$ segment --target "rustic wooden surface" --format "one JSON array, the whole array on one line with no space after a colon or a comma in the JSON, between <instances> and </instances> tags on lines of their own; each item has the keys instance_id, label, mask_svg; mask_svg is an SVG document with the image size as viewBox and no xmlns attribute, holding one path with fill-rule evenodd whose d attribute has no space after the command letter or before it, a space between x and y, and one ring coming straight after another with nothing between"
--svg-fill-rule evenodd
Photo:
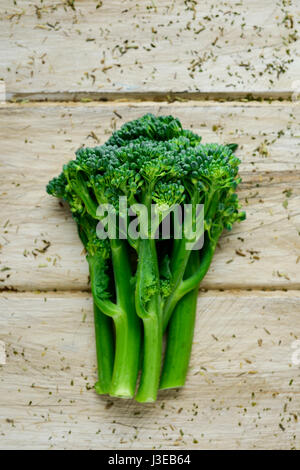
<instances>
[{"instance_id":1,"label":"rustic wooden surface","mask_svg":"<svg viewBox=\"0 0 300 470\"><path fill-rule=\"evenodd\" d=\"M6 346L6 364L0 367L0 448L73 449L149 449L154 448L189 449L300 449L300 371L299 366L300 306L300 108L298 100L300 68L298 38L299 2L290 0L260 2L256 0L202 2L93 0L28 2L0 0L0 102L5 86L9 102L0 105L0 339ZM98 397L93 390L96 372L92 309L85 257L68 211L45 193L45 186L80 145L93 146L102 142L125 121L138 117L147 112L178 115L184 126L201 134L204 141L237 142L242 163L239 195L248 219L223 236L199 296L197 324L187 385L185 389L161 392L156 404L142 405L131 401ZM262 98L262 102L252 100L248 94ZM269 97L288 100L268 102ZM100 104L96 99L110 100Z\"/></svg>"},{"instance_id":2,"label":"rustic wooden surface","mask_svg":"<svg viewBox=\"0 0 300 470\"><path fill-rule=\"evenodd\" d=\"M3 293L0 298L1 315L0 320L1 335L7 344L8 363L0 369L0 426L1 446L8 449L18 447L26 448L87 449L181 448L256 449L268 448L289 449L299 446L300 372L298 367L292 364L292 345L299 331L299 291L265 293L240 291L223 293L212 291L199 295L197 323L189 376L184 390L160 392L158 402L142 406L136 402L97 396L91 388L96 378L96 372L91 299L87 294L31 294Z\"/></svg>"},{"instance_id":3,"label":"rustic wooden surface","mask_svg":"<svg viewBox=\"0 0 300 470\"><path fill-rule=\"evenodd\" d=\"M123 1L117 0L91 0L30 2L23 0L12 2L0 0L0 60L3 70L1 78L5 78L9 98L22 97L59 99L63 96L83 96L92 92L94 96L108 96L116 94L145 94L179 92L224 93L271 93L282 97L299 87L300 60L298 36L297 32L300 8L298 1L244 0L238 2L234 0L209 2L156 0Z\"/></svg>"}]
</instances>

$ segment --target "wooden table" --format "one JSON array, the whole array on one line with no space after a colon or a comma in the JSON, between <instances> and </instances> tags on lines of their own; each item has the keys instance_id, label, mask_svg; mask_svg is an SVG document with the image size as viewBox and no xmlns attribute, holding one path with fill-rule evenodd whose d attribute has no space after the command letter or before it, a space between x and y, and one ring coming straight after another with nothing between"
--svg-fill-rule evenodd
<instances>
[{"instance_id":1,"label":"wooden table","mask_svg":"<svg viewBox=\"0 0 300 470\"><path fill-rule=\"evenodd\" d=\"M248 0L220 2L139 0L135 1L106 0L11 2L0 0L0 95L6 86L6 101L0 106L0 287L0 339L6 346L6 364L0 367L0 448L79 449L190 449L300 449L300 343L295 342L300 338L300 109L296 93L300 92L299 25L300 6L297 1ZM157 403L142 405L134 402L97 396L93 389L96 373L92 308L85 257L70 215L52 198L45 193L45 185L73 155L78 146L102 144L113 129L147 112L178 115L184 126L200 133L205 141L238 142L243 183L238 193L247 212L247 220L224 235L199 295L197 324L187 385L184 389L161 392Z\"/></svg>"}]
</instances>

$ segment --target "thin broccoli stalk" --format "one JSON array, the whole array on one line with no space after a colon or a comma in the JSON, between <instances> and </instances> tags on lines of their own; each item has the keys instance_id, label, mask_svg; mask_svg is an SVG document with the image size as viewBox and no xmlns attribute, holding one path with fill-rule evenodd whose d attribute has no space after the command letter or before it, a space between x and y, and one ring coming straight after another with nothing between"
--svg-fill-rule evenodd
<instances>
[{"instance_id":1,"label":"thin broccoli stalk","mask_svg":"<svg viewBox=\"0 0 300 470\"><path fill-rule=\"evenodd\" d=\"M135 313L134 301L134 297L131 293L131 269L127 253L126 247L122 241L118 240L111 240L112 254L112 261L116 286L116 303L103 297L97 288L97 282L100 281L104 273L103 261L98 256L92 257L88 257L90 267L91 287L93 296L96 304L104 314L112 317L115 328L115 357L111 384L109 393L113 396L124 397L133 397L135 392L137 378L139 366L140 342L141 335L140 330L139 320Z\"/></svg>"},{"instance_id":2,"label":"thin broccoli stalk","mask_svg":"<svg viewBox=\"0 0 300 470\"><path fill-rule=\"evenodd\" d=\"M177 294L191 253L191 251L186 250L186 242L183 238L178 245L177 243L177 249L175 255L171 259L172 289L169 295L165 301L163 308L163 318L165 324L165 317L168 321L178 301Z\"/></svg>"},{"instance_id":3,"label":"thin broccoli stalk","mask_svg":"<svg viewBox=\"0 0 300 470\"><path fill-rule=\"evenodd\" d=\"M137 379L139 368L140 355L141 335L140 319L136 316L134 294L131 283L132 275L127 248L124 241L118 240L111 240L112 261L113 265L117 303L122 313L113 317L116 333L116 337L115 360L110 395L121 397L133 397L135 392Z\"/></svg>"},{"instance_id":4,"label":"thin broccoli stalk","mask_svg":"<svg viewBox=\"0 0 300 470\"><path fill-rule=\"evenodd\" d=\"M167 309L164 312L164 323L166 326L178 301L189 292L196 288L205 276L209 268L219 239L224 229L224 223L222 219L223 215L219 212L218 217L214 222L207 230L205 236L205 240L203 248L201 251L201 261L198 270L193 274L187 278L181 281L170 302ZM205 218L209 226L211 220L216 216L218 204L221 198L221 191L215 194L211 201L207 211L205 209Z\"/></svg>"},{"instance_id":5,"label":"thin broccoli stalk","mask_svg":"<svg viewBox=\"0 0 300 470\"><path fill-rule=\"evenodd\" d=\"M95 385L95 389L98 394L108 394L110 390L114 361L114 346L113 327L111 318L104 314L96 303L94 298L93 304L94 310L94 320L95 332L96 350L98 377L98 381ZM78 234L86 250L88 250L89 242L90 226L85 217L85 222L77 216L77 222ZM92 264L92 258L95 258L95 255L88 255L87 258L90 268L90 277L94 276L91 268ZM101 264L103 266L102 256L100 256Z\"/></svg>"},{"instance_id":6,"label":"thin broccoli stalk","mask_svg":"<svg viewBox=\"0 0 300 470\"><path fill-rule=\"evenodd\" d=\"M162 342L163 336L162 313L160 291L159 268L156 247L156 242L151 233L151 218L152 186L150 182L148 189L145 193L142 201L147 208L148 224L147 228L140 226L141 236L138 245L138 261L136 277L135 302L136 312L143 322L144 339L143 348L143 360L141 378L136 398L140 402L151 402L156 400L160 377L162 354Z\"/></svg>"},{"instance_id":7,"label":"thin broccoli stalk","mask_svg":"<svg viewBox=\"0 0 300 470\"><path fill-rule=\"evenodd\" d=\"M135 399L140 402L152 402L156 400L160 377L162 354L162 344L163 332L161 302L159 291L159 277L157 257L155 243L155 239L142 239L139 243L135 301L137 314L143 321L144 338L142 371L140 385Z\"/></svg>"},{"instance_id":8,"label":"thin broccoli stalk","mask_svg":"<svg viewBox=\"0 0 300 470\"><path fill-rule=\"evenodd\" d=\"M177 304L184 296L197 287L197 286L202 280L205 276L208 270L212 260L217 243L207 240L204 244L202 251L201 262L197 271L186 279L182 280L175 292L172 294L172 298L170 300L166 305L166 307L164 310L164 319L163 317L164 330L168 324L172 314Z\"/></svg>"},{"instance_id":9,"label":"thin broccoli stalk","mask_svg":"<svg viewBox=\"0 0 300 470\"><path fill-rule=\"evenodd\" d=\"M172 290L168 298L165 303L163 312L164 322L164 328L167 325L171 315L178 301L188 292L193 289L193 287L183 293L182 292L183 287L186 288L186 284L182 285L183 278L192 250L187 250L186 247L187 241L184 237L180 240L176 240L176 244L174 245L173 252L171 259L172 285ZM205 195L204 214L204 219L206 220L210 218L216 209L219 199L218 195L213 188ZM197 273L193 275L198 276L202 279L206 273L210 264L214 252L213 243L209 242L209 247L207 242L204 251L205 254L201 270L205 274ZM192 283L195 288L197 282Z\"/></svg>"},{"instance_id":10,"label":"thin broccoli stalk","mask_svg":"<svg viewBox=\"0 0 300 470\"><path fill-rule=\"evenodd\" d=\"M179 387L184 385L186 378L189 362L192 346L195 322L198 293L198 287L184 296L178 303L173 313L168 327L166 348L163 368L160 383L160 389ZM186 271L187 276L192 275L199 268L199 256L198 252L193 252L189 259Z\"/></svg>"},{"instance_id":11,"label":"thin broccoli stalk","mask_svg":"<svg viewBox=\"0 0 300 470\"><path fill-rule=\"evenodd\" d=\"M94 319L95 329L96 347L96 351L98 370L98 380L95 385L95 389L98 394L108 394L110 391L113 370L114 358L114 344L112 324L112 320L107 315L103 314L94 301Z\"/></svg>"}]
</instances>

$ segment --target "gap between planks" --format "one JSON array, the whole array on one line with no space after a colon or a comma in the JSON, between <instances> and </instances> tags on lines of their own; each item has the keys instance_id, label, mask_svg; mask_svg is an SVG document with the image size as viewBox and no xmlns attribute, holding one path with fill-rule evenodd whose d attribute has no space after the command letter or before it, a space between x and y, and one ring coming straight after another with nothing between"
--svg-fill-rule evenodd
<instances>
[{"instance_id":1,"label":"gap between planks","mask_svg":"<svg viewBox=\"0 0 300 470\"><path fill-rule=\"evenodd\" d=\"M265 288L234 288L214 289L216 288L199 289L198 297L205 295L212 296L210 295L217 296L230 295L234 297L244 296L255 297L261 296L264 297L270 297L280 295L291 297L295 296L298 297L300 292L300 288L292 286L294 287L288 289L283 287ZM46 295L50 297L64 297L66 298L72 296L81 297L92 296L90 289L83 290L85 289L61 289L55 290L51 289L47 290L48 289L39 290L41 289L29 290L30 289L23 290L15 288L4 288L0 290L0 297L32 297L30 296L42 297Z\"/></svg>"},{"instance_id":2,"label":"gap between planks","mask_svg":"<svg viewBox=\"0 0 300 470\"><path fill-rule=\"evenodd\" d=\"M190 92L186 91L176 92L159 92L155 91L141 92L95 92L85 91L79 92L75 91L55 92L8 92L6 97L8 101L13 102L27 100L34 102L81 102L85 100L98 101L105 102L110 101L112 102L122 100L126 100L126 102L135 101L173 102L182 100L187 101L210 101L219 102L226 101L230 102L235 101L256 101L260 102L265 100L270 101L280 101L285 100L290 102L294 100L295 90L283 90L281 91L267 91L257 92L253 91L233 92Z\"/></svg>"}]
</instances>

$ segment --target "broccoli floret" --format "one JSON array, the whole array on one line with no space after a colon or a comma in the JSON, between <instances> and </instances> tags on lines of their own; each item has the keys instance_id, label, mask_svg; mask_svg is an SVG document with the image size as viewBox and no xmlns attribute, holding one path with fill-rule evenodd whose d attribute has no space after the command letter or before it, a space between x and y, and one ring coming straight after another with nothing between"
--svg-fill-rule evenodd
<instances>
[{"instance_id":1,"label":"broccoli floret","mask_svg":"<svg viewBox=\"0 0 300 470\"><path fill-rule=\"evenodd\" d=\"M159 386L163 389L184 384L193 333L198 286L208 270L219 238L224 229L230 230L235 222L242 221L246 214L241 212L236 190L239 183L238 169L240 161L234 153L238 145L202 144L200 136L183 128L179 120L171 116L156 117L148 114L124 125L111 136L105 144L92 148L82 148L77 151L75 159L64 165L62 174L52 180L47 187L48 193L67 202L78 227L78 232L87 252L94 303L99 311L95 318L105 317L113 321L115 341L112 341L113 331L110 323L109 341L100 341L99 321L96 325L97 352L99 370L104 370L103 357L109 357L110 372L100 375L96 389L98 393L108 392L113 396L134 397L138 372L141 364L141 379L135 399L142 402L155 400ZM115 237L108 230L108 218L97 210L99 205L110 207L115 218ZM163 225L167 220L173 227L181 225L181 236L175 236L175 229L165 241L163 234ZM163 333L168 328L166 356L160 384ZM141 204L146 210L145 218L132 222L130 209L140 210ZM194 226L203 217L203 231L195 235L189 230L188 223L190 217ZM98 223L109 238L100 239L97 234ZM178 212L171 212L175 206L186 210L181 221ZM196 209L200 203L204 208L200 216ZM179 343L178 334L181 330L183 339ZM204 246L198 245L201 236ZM155 219L153 223L153 204ZM137 238L133 229L139 233Z\"/></svg>"}]
</instances>

